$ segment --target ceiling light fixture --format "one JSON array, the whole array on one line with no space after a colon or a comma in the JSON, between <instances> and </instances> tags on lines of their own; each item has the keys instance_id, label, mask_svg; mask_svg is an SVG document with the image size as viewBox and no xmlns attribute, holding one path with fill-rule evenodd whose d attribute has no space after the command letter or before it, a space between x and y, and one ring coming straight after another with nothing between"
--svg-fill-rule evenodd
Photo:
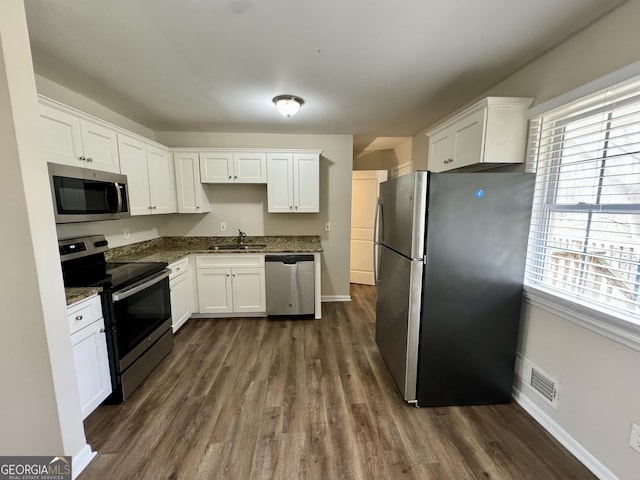
<instances>
[{"instance_id":1,"label":"ceiling light fixture","mask_svg":"<svg viewBox=\"0 0 640 480\"><path fill-rule=\"evenodd\" d=\"M274 97L272 101L278 110L283 116L290 117L296 114L304 103L304 101L299 97L292 95L280 95L275 97Z\"/></svg>"}]
</instances>

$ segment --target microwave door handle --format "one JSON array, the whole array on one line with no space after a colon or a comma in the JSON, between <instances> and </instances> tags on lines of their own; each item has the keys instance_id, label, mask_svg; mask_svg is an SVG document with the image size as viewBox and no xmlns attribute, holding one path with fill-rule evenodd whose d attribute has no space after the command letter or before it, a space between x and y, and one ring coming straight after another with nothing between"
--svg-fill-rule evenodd
<instances>
[{"instance_id":1,"label":"microwave door handle","mask_svg":"<svg viewBox=\"0 0 640 480\"><path fill-rule=\"evenodd\" d=\"M122 213L122 209L123 203L121 188L119 183L118 182L114 182L115 190L116 188L117 202L117 209L116 213Z\"/></svg>"}]
</instances>

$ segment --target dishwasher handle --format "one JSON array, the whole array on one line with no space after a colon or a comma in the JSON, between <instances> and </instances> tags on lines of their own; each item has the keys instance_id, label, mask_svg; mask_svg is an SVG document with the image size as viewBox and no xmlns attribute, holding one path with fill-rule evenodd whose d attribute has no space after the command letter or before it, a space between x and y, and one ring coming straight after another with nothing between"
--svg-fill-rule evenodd
<instances>
[{"instance_id":1,"label":"dishwasher handle","mask_svg":"<svg viewBox=\"0 0 640 480\"><path fill-rule=\"evenodd\" d=\"M314 261L314 254L302 254L300 255L265 255L265 262L276 262L281 263L287 265L293 265L299 262L310 261Z\"/></svg>"}]
</instances>

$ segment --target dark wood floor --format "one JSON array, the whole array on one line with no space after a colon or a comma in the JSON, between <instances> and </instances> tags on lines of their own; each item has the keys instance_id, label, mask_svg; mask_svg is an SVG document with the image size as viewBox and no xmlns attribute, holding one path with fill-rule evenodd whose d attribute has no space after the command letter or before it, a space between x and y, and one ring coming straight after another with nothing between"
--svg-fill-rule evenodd
<instances>
[{"instance_id":1,"label":"dark wood floor","mask_svg":"<svg viewBox=\"0 0 640 480\"><path fill-rule=\"evenodd\" d=\"M587 479L596 478L563 448L515 403L507 405L418 409L403 403L374 343L375 288L352 285L352 303L323 303L323 320L211 319L190 320L176 335L174 350L125 404L99 407L85 422L88 443L99 453L82 474L80 480L97 479L364 479Z\"/></svg>"}]
</instances>

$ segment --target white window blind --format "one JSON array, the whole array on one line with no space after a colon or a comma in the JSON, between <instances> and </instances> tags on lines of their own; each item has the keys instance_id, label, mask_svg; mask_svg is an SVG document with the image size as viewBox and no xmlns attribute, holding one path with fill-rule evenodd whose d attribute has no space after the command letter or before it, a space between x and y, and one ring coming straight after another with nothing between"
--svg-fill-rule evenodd
<instances>
[{"instance_id":1,"label":"white window blind","mask_svg":"<svg viewBox=\"0 0 640 480\"><path fill-rule=\"evenodd\" d=\"M525 278L525 284L607 313L640 326L640 80L636 79L543 114L531 120L528 153L528 170L536 170L536 186Z\"/></svg>"}]
</instances>

